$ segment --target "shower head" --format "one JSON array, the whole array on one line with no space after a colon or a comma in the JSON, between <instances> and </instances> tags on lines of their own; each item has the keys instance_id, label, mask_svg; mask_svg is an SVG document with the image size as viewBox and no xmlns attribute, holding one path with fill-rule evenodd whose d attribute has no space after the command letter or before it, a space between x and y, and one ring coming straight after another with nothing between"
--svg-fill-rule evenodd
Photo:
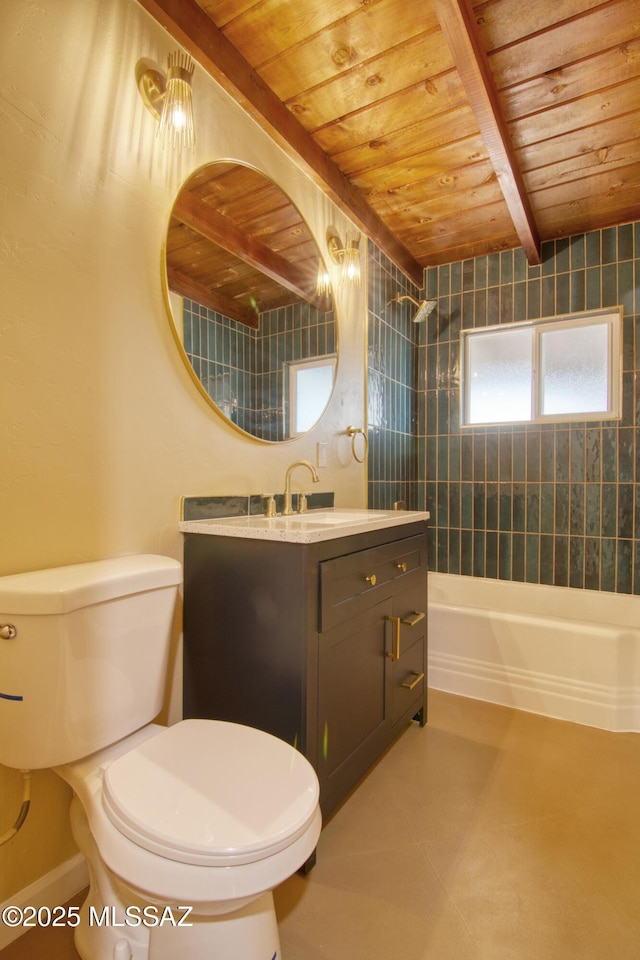
<instances>
[{"instance_id":1,"label":"shower head","mask_svg":"<svg viewBox=\"0 0 640 960\"><path fill-rule=\"evenodd\" d=\"M404 300L408 300L415 305L418 309L411 321L417 323L423 322L430 316L437 304L437 300L426 300L418 301L409 295L399 295L390 302L392 303L399 303Z\"/></svg>"}]
</instances>

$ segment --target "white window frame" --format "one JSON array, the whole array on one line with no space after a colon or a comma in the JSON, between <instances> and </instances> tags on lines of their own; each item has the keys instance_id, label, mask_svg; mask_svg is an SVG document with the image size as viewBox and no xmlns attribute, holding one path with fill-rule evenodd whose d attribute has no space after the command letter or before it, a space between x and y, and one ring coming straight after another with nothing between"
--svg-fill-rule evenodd
<instances>
[{"instance_id":1,"label":"white window frame","mask_svg":"<svg viewBox=\"0 0 640 960\"><path fill-rule=\"evenodd\" d=\"M293 438L304 435L305 431L297 432L293 429L297 419L297 372L304 369L328 366L332 367L332 381L335 386L337 355L330 354L302 360L287 361L289 395L288 400L289 422L289 436ZM331 390L325 405L318 418L319 420L331 396Z\"/></svg>"},{"instance_id":2,"label":"white window frame","mask_svg":"<svg viewBox=\"0 0 640 960\"><path fill-rule=\"evenodd\" d=\"M622 387L622 306L520 322L462 330L460 336L461 362L460 394L461 428L468 428L522 424L593 421L621 418ZM608 353L607 376L608 404L605 411L573 412L565 414L543 414L541 408L542 393L541 386L541 375L542 371L541 352L542 333L546 331L573 328L583 329L589 326L608 324ZM525 328L531 328L533 337L532 362L532 388L531 405L532 415L530 419L469 422L469 405L470 399L467 384L470 380L468 341L472 338Z\"/></svg>"}]
</instances>

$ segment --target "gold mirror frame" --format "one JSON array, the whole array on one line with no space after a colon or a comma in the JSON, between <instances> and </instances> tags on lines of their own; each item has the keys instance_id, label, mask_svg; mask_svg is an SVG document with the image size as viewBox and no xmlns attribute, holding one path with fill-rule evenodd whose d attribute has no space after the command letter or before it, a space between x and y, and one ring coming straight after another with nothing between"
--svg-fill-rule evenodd
<instances>
[{"instance_id":1,"label":"gold mirror frame","mask_svg":"<svg viewBox=\"0 0 640 960\"><path fill-rule=\"evenodd\" d=\"M221 160L201 166L183 183L173 205L167 231L163 260L164 292L169 318L180 353L199 392L224 420L243 435L266 443L291 441L302 434L291 432L287 370L296 362L334 358L332 388L316 421L305 432L314 428L323 415L334 388L338 351L338 332L332 296L316 292L320 254L314 238L299 211L282 189L258 169L237 161Z\"/></svg>"}]
</instances>

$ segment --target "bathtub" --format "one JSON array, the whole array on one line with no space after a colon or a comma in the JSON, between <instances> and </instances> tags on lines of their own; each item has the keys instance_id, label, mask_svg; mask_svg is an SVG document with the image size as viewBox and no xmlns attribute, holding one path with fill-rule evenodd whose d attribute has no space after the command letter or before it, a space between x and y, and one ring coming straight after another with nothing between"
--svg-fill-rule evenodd
<instances>
[{"instance_id":1,"label":"bathtub","mask_svg":"<svg viewBox=\"0 0 640 960\"><path fill-rule=\"evenodd\" d=\"M441 690L612 731L640 731L640 597L551 586L527 584L429 572L429 686Z\"/></svg>"}]
</instances>

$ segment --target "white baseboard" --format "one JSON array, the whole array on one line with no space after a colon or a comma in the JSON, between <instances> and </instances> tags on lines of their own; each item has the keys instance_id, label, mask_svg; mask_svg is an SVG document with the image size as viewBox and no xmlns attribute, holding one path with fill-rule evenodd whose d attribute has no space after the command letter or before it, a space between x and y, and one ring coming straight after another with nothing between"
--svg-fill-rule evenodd
<instances>
[{"instance_id":1,"label":"white baseboard","mask_svg":"<svg viewBox=\"0 0 640 960\"><path fill-rule=\"evenodd\" d=\"M619 732L640 730L640 697L634 688L621 689L604 684L580 681L569 677L561 677L530 670L453 654L433 652L429 654L429 686L447 692L502 705L554 718Z\"/></svg>"},{"instance_id":2,"label":"white baseboard","mask_svg":"<svg viewBox=\"0 0 640 960\"><path fill-rule=\"evenodd\" d=\"M84 856L79 853L14 895L0 905L0 914L7 906L15 906L24 909L29 906L38 907L44 906L51 908L62 905L88 885L88 869ZM0 923L0 951L20 936L25 930L21 927L12 928Z\"/></svg>"}]
</instances>

